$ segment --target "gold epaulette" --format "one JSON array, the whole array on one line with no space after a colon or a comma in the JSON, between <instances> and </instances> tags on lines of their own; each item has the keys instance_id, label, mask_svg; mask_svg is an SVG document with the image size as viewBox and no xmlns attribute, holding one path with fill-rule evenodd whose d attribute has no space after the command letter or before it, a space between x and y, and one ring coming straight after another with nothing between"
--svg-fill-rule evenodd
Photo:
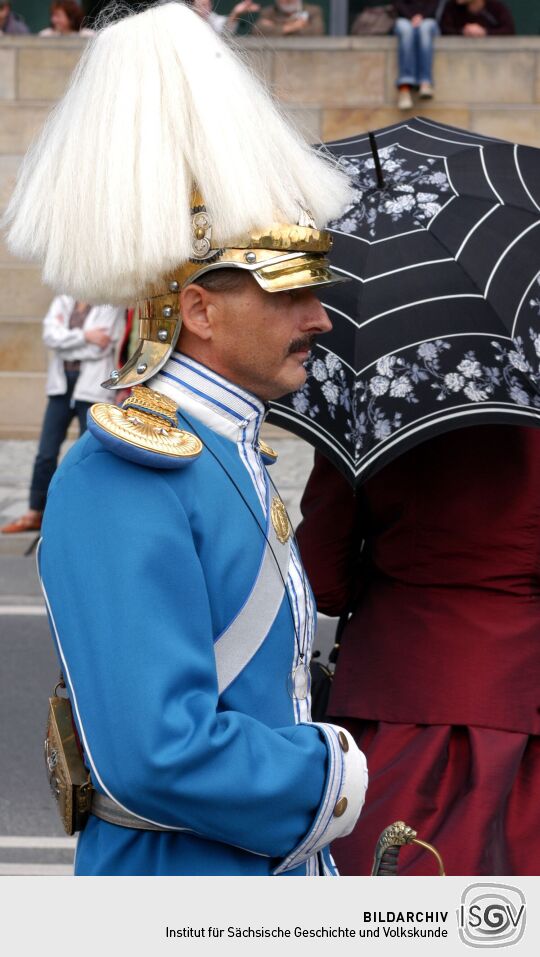
<instances>
[{"instance_id":1,"label":"gold epaulette","mask_svg":"<svg viewBox=\"0 0 540 957\"><path fill-rule=\"evenodd\" d=\"M198 437L178 427L177 410L176 404L166 396L145 386L135 386L121 407L108 403L97 403L90 407L88 425L92 434L110 450L120 456L143 465L161 468L178 468L197 458L203 449L202 443Z\"/></svg>"}]
</instances>

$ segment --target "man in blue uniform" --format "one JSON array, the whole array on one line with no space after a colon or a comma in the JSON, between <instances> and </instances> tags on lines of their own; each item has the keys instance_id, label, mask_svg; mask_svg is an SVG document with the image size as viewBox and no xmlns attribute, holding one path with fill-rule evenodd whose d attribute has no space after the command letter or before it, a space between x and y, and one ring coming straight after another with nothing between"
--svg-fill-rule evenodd
<instances>
[{"instance_id":1,"label":"man in blue uniform","mask_svg":"<svg viewBox=\"0 0 540 957\"><path fill-rule=\"evenodd\" d=\"M38 562L53 634L91 784L91 813L77 845L76 873L86 875L333 875L330 841L352 831L363 802L367 779L364 757L346 730L310 720L309 663L315 620L314 605L285 509L266 469L276 457L259 439L267 401L302 385L312 338L331 326L311 287L337 281L328 263L329 235L315 227L307 208L318 214L317 190L306 188L298 203L298 220L259 228L260 211L253 207L251 228L226 218L226 197L241 206L244 183L225 181L218 201L204 205L215 184L204 176L211 159L205 152L205 167L191 154L183 159L191 171L185 210L175 211L178 233L188 235L188 247L173 265L149 266L152 282L123 266L114 277L114 254L91 276L91 255L69 281L79 290L96 280L112 299L115 283L139 299L140 343L124 369L112 372L108 386L134 390L121 408L106 403L91 407L88 432L66 457L50 486ZM342 177L299 144L279 117L268 111L256 137L286 138L286 165L264 169L258 193L276 196L292 167L312 164L327 187L347 196ZM161 53L187 30L199 50L209 43L219 70L232 57L195 15L174 3L132 18L127 33L146 17L146 32L161 30ZM12 206L12 248L22 249L14 239L38 163L30 166ZM99 220L105 237L118 218L112 198ZM246 156L255 170L258 154L248 136L238 148ZM89 62L78 84L100 83ZM137 232L132 240L136 251L153 246ZM70 135L77 136L77 112L70 114ZM51 148L51 126L40 149ZM92 214L81 217L90 235ZM297 185L288 186L296 201ZM76 83L77 102L84 98Z\"/></svg>"}]
</instances>

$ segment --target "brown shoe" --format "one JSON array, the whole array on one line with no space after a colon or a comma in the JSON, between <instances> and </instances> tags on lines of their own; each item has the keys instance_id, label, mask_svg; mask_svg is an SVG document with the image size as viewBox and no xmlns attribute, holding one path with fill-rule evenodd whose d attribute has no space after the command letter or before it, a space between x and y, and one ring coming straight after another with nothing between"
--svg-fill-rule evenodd
<instances>
[{"instance_id":1,"label":"brown shoe","mask_svg":"<svg viewBox=\"0 0 540 957\"><path fill-rule=\"evenodd\" d=\"M42 521L42 513L38 513L35 515L25 515L20 518L13 521L4 526L0 531L4 534L14 534L34 531L38 531L41 529Z\"/></svg>"}]
</instances>

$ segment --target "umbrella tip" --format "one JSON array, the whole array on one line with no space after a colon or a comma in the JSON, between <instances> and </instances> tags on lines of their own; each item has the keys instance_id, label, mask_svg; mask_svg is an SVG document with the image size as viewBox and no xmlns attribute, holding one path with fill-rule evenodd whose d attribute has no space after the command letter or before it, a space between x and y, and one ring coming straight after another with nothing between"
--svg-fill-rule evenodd
<instances>
[{"instance_id":1,"label":"umbrella tip","mask_svg":"<svg viewBox=\"0 0 540 957\"><path fill-rule=\"evenodd\" d=\"M383 189L385 186L385 181L383 175L382 168L378 151L375 135L372 131L368 131L368 137L372 154L374 160L377 179L377 185L379 189Z\"/></svg>"}]
</instances>

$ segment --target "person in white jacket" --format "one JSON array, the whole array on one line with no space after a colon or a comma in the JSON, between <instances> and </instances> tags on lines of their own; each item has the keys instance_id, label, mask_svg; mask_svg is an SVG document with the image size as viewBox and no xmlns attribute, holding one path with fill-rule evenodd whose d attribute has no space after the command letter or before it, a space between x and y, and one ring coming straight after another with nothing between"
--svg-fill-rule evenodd
<instances>
[{"instance_id":1,"label":"person in white jacket","mask_svg":"<svg viewBox=\"0 0 540 957\"><path fill-rule=\"evenodd\" d=\"M31 481L29 509L24 515L3 527L2 532L7 534L39 530L49 485L57 465L60 449L72 420L77 416L81 435L86 430L86 416L89 406L96 402L110 401L111 393L101 388L100 383L107 379L115 361L125 328L125 309L108 306L90 306L63 294L54 299L44 319L43 330L43 342L50 351L47 378L47 390L48 400Z\"/></svg>"}]
</instances>

